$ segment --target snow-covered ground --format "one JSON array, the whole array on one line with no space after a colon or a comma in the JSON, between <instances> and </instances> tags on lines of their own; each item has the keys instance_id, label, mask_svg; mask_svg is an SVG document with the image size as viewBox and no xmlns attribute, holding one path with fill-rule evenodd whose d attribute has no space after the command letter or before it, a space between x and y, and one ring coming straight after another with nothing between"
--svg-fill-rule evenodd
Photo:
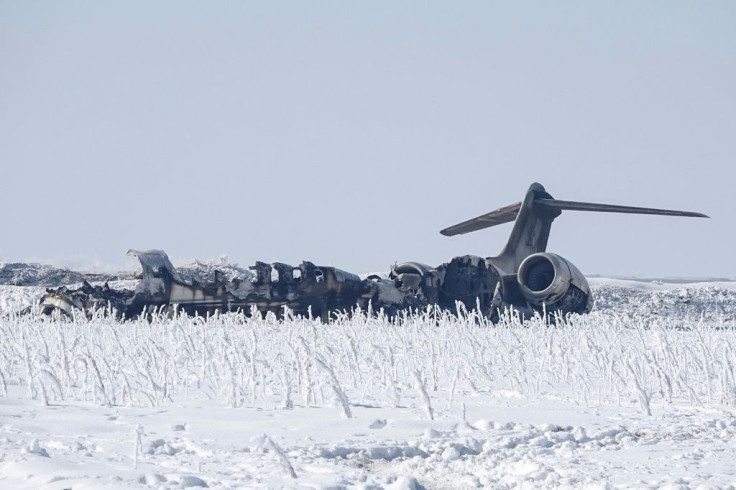
<instances>
[{"instance_id":1,"label":"snow-covered ground","mask_svg":"<svg viewBox=\"0 0 736 490\"><path fill-rule=\"evenodd\" d=\"M68 322L10 315L0 319L0 488L176 488L208 485L212 488L578 488L734 488L736 478L736 289L731 282L688 285L649 284L593 279L598 311L552 327L537 319L522 325L512 317L493 327L469 314L456 318L436 312L407 318L394 325L382 318L358 316L328 325L299 318L281 322L227 315L204 321L185 318L120 324L105 318ZM0 287L0 310L7 312L31 304L43 288Z\"/></svg>"}]
</instances>

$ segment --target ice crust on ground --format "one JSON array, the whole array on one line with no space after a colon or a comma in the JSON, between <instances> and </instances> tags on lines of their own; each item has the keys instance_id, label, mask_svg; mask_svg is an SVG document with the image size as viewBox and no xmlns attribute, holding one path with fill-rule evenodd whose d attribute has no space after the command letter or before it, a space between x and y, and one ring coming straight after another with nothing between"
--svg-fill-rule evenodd
<instances>
[{"instance_id":1,"label":"ice crust on ground","mask_svg":"<svg viewBox=\"0 0 736 490\"><path fill-rule=\"evenodd\" d=\"M10 316L0 320L0 488L401 488L733 488L736 483L736 298L731 283L664 285L593 279L598 311L553 328L538 319L521 326L512 319L498 326L480 325L474 318L410 317L397 327L379 319L343 319L331 325L297 319L279 322L272 318L249 320L229 314L206 322L185 318L121 324L102 317L73 322ZM0 309L14 311L38 297L43 288L0 286ZM349 404L351 419L341 409L340 392Z\"/></svg>"}]
</instances>

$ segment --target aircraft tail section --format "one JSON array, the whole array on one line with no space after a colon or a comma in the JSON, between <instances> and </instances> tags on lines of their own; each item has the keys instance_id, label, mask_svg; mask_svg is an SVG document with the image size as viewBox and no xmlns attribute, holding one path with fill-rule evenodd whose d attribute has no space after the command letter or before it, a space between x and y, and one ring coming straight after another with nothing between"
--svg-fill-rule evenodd
<instances>
[{"instance_id":1,"label":"aircraft tail section","mask_svg":"<svg viewBox=\"0 0 736 490\"><path fill-rule=\"evenodd\" d=\"M508 274L515 273L524 259L533 253L545 252L552 223L564 210L657 215L692 217L709 217L703 214L694 212L604 204L556 200L540 184L534 183L529 188L522 202L510 205L442 230L440 233L446 236L451 236L467 233L513 221L514 225L506 245L498 256L490 259L500 270Z\"/></svg>"}]
</instances>

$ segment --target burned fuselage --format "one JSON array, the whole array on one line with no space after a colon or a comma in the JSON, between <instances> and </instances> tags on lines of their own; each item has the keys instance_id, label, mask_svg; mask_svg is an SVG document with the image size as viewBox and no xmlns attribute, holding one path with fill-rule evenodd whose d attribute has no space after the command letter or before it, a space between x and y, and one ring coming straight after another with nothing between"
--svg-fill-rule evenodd
<instances>
[{"instance_id":1,"label":"burned fuselage","mask_svg":"<svg viewBox=\"0 0 736 490\"><path fill-rule=\"evenodd\" d=\"M296 267L287 264L258 262L248 270L222 271L216 268L209 274L193 271L185 272L174 268L166 254L161 250L139 251L131 250L127 253L137 257L142 267L142 277L135 290L113 290L106 285L94 287L86 283L76 290L65 287L48 290L41 300L41 313L48 314L56 310L69 315L76 309L89 312L104 307L112 307L118 316L129 318L158 311L179 310L191 315L206 315L218 312L242 311L248 315L254 309L264 313L271 312L281 316L287 309L296 314L327 319L331 312L348 311L356 307L368 308L374 305L377 309L384 305L392 312L411 307L419 307L427 304L420 282L410 281L410 287L400 286L400 280L375 277L363 279L356 275L331 266L319 266L307 261ZM415 274L406 274L401 277L414 279Z\"/></svg>"},{"instance_id":2,"label":"burned fuselage","mask_svg":"<svg viewBox=\"0 0 736 490\"><path fill-rule=\"evenodd\" d=\"M442 235L453 236L513 221L514 225L507 243L501 253L496 257L459 256L434 268L414 261L395 265L386 277L374 275L363 278L336 268L305 262L296 267L281 263L270 264L258 262L247 270L236 269L225 264L206 273L177 270L163 251L128 251L137 257L143 269L142 278L134 291L118 291L105 286L94 287L86 283L79 289L60 288L48 291L41 301L41 313L49 313L55 310L70 314L76 309L87 311L106 306L127 318L156 311L181 310L193 315L205 315L220 312L241 311L248 314L255 310L281 315L288 309L295 314L328 319L333 312L349 311L354 308L382 310L389 316L408 309L422 309L431 304L454 311L461 305L467 310L476 310L492 319L505 309L512 308L527 316L537 312L584 313L591 310L593 302L589 286L584 276L572 263L558 255L545 252L552 222L565 210L706 217L700 213L555 200L539 183L531 184L522 202L510 205L442 230Z\"/></svg>"},{"instance_id":3,"label":"burned fuselage","mask_svg":"<svg viewBox=\"0 0 736 490\"><path fill-rule=\"evenodd\" d=\"M182 311L190 315L204 316L225 312L239 311L250 314L254 309L263 313L272 312L280 317L288 308L293 314L329 319L331 312L348 312L357 307L386 313L391 317L401 311L422 309L433 303L454 312L461 302L467 310L478 309L489 317L498 309L510 306L526 311L532 310L521 295L515 306L503 301L501 274L485 258L463 255L437 267L411 262L394 265L387 277L373 275L363 278L335 267L319 266L306 261L295 267L287 264L258 262L252 267L237 274L215 268L208 274L177 270L162 250L140 251L130 250L129 254L137 257L142 267L142 277L134 291L85 284L75 290L64 287L48 290L41 300L41 313L49 314L56 310L69 315L76 309L90 313L95 309L108 308L118 316L128 318L159 312Z\"/></svg>"}]
</instances>

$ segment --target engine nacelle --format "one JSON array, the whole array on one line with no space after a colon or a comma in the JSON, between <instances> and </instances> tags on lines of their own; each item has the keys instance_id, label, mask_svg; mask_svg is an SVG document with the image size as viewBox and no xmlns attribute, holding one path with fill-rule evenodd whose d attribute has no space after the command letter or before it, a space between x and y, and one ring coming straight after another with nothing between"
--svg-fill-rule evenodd
<instances>
[{"instance_id":1,"label":"engine nacelle","mask_svg":"<svg viewBox=\"0 0 736 490\"><path fill-rule=\"evenodd\" d=\"M548 311L561 311L565 313L588 313L592 308L592 295L587 281L581 272L570 262L555 254L549 253L536 253L527 257L519 266L517 278L520 291L531 306L539 310L544 305Z\"/></svg>"}]
</instances>

